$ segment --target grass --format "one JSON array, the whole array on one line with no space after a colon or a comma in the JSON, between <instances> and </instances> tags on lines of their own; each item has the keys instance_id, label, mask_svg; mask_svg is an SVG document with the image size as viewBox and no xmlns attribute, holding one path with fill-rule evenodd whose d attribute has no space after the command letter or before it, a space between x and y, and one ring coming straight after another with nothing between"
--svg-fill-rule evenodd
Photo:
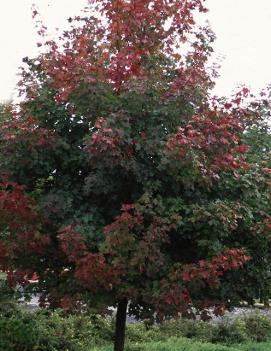
<instances>
[{"instance_id":1,"label":"grass","mask_svg":"<svg viewBox=\"0 0 271 351\"><path fill-rule=\"evenodd\" d=\"M271 351L271 342L259 343L249 343L240 345L226 346L215 344L197 342L190 339L184 338L169 338L168 340L164 341L155 342L139 343L128 344L125 349L125 351ZM106 347L96 348L87 351L112 351L113 349L111 345Z\"/></svg>"},{"instance_id":2,"label":"grass","mask_svg":"<svg viewBox=\"0 0 271 351\"><path fill-rule=\"evenodd\" d=\"M236 350L245 351L271 351L271 342L266 342L264 343L251 343L239 346Z\"/></svg>"}]
</instances>

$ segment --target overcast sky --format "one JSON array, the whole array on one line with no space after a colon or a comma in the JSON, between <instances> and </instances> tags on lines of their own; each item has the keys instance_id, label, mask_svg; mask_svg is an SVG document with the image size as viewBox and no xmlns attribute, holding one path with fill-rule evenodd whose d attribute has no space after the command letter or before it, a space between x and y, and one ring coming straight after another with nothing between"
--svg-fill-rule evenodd
<instances>
[{"instance_id":1,"label":"overcast sky","mask_svg":"<svg viewBox=\"0 0 271 351\"><path fill-rule=\"evenodd\" d=\"M217 37L214 47L215 51L215 57L225 57L221 64L220 77L217 82L216 93L223 95L229 95L238 84L245 84L256 92L271 82L271 47L270 43L271 25L271 0L206 0L206 6L211 10L206 15ZM15 96L13 92L16 82L16 76L22 57L35 55L37 38L31 16L31 5L34 1L38 6L49 29L53 31L55 27L63 28L66 24L66 18L79 14L81 8L86 4L86 0L1 0L0 5L0 45L1 49L0 62L0 100L5 100Z\"/></svg>"}]
</instances>

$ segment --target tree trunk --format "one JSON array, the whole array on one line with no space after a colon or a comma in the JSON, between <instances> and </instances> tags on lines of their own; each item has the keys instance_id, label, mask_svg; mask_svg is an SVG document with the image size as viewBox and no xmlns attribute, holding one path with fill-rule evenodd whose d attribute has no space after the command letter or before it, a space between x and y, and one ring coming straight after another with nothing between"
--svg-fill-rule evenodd
<instances>
[{"instance_id":1,"label":"tree trunk","mask_svg":"<svg viewBox=\"0 0 271 351\"><path fill-rule=\"evenodd\" d=\"M128 301L127 299L123 299L118 302L116 318L115 332L114 347L114 351L124 351L125 335L126 320L127 310Z\"/></svg>"}]
</instances>

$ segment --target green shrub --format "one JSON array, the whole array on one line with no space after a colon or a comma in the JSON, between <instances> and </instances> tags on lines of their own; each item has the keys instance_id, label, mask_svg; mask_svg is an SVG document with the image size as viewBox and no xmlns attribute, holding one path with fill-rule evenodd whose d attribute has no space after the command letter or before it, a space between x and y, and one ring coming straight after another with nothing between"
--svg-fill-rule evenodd
<instances>
[{"instance_id":1,"label":"green shrub","mask_svg":"<svg viewBox=\"0 0 271 351\"><path fill-rule=\"evenodd\" d=\"M37 336L35 323L28 320L24 320L23 318L19 318L15 316L0 320L0 351L27 351L32 349L35 343L36 336Z\"/></svg>"},{"instance_id":2,"label":"green shrub","mask_svg":"<svg viewBox=\"0 0 271 351\"><path fill-rule=\"evenodd\" d=\"M193 331L194 335L192 337L197 340L203 342L212 342L216 334L217 327L212 324L208 322L199 321L195 321L197 322L194 322L194 326Z\"/></svg>"},{"instance_id":3,"label":"green shrub","mask_svg":"<svg viewBox=\"0 0 271 351\"><path fill-rule=\"evenodd\" d=\"M161 325L149 327L147 331L143 324L129 325L127 327L127 340L131 343L142 343L152 341L163 341L173 337L184 337L202 342L207 342L217 344L219 343L229 345L243 343L253 340L254 341L258 341L267 340L263 337L267 337L270 330L270 324L266 323L265 318L258 321L256 317L246 319L244 318L239 318L234 321L224 320L221 322L216 324L208 322L189 320L174 320L165 322ZM258 323L255 328L252 324ZM253 330L248 330L250 325ZM139 347L138 345L134 347Z\"/></svg>"},{"instance_id":4,"label":"green shrub","mask_svg":"<svg viewBox=\"0 0 271 351\"><path fill-rule=\"evenodd\" d=\"M212 342L216 343L235 344L243 343L249 341L250 339L249 335L248 335L245 321L242 319L237 319L233 322L231 322L227 320L219 323L214 330L214 332Z\"/></svg>"},{"instance_id":5,"label":"green shrub","mask_svg":"<svg viewBox=\"0 0 271 351\"><path fill-rule=\"evenodd\" d=\"M112 327L110 322L102 317L78 315L66 315L60 311L51 312L53 311L42 310L35 312L24 311L18 308L13 310L12 316L10 310L8 314L0 314L0 351L83 351L96 345L100 345L113 341Z\"/></svg>"},{"instance_id":6,"label":"green shrub","mask_svg":"<svg viewBox=\"0 0 271 351\"><path fill-rule=\"evenodd\" d=\"M60 311L51 312L47 315L42 311L36 314L37 318L36 320L39 324L39 339L37 340L37 344L42 351L53 350L85 351L85 349L91 346L104 344L113 340L112 325L108 320L99 316L73 315L66 315Z\"/></svg>"},{"instance_id":7,"label":"green shrub","mask_svg":"<svg viewBox=\"0 0 271 351\"><path fill-rule=\"evenodd\" d=\"M159 329L162 335L166 336L166 338L171 337L181 337L192 338L200 341L207 342L211 342L214 336L216 328L213 324L207 322L191 320L187 320L183 319L184 320L177 320L166 322L161 325Z\"/></svg>"},{"instance_id":8,"label":"green shrub","mask_svg":"<svg viewBox=\"0 0 271 351\"><path fill-rule=\"evenodd\" d=\"M54 312L47 315L40 313L35 314L35 320L37 324L38 336L36 340L35 346L38 350L43 351L67 350L76 351L81 349L81 345L76 341L78 341L74 324L73 318L67 317L67 318L62 316L61 313Z\"/></svg>"},{"instance_id":9,"label":"green shrub","mask_svg":"<svg viewBox=\"0 0 271 351\"><path fill-rule=\"evenodd\" d=\"M4 308L0 306L0 351L82 351L99 350L108 351L112 350L114 321L95 315L68 315L59 310L53 312L48 310L41 310L32 312L24 310L12 303ZM271 319L257 314L246 318L240 318L232 322L225 320L216 324L207 322L188 320L171 320L159 325L147 326L143 323L127 325L126 338L127 343L126 351L143 351L147 350L160 351L176 351L224 350L221 344L230 345L244 343L251 341L265 341L271 334ZM195 349L190 345L197 345L198 349Z\"/></svg>"},{"instance_id":10,"label":"green shrub","mask_svg":"<svg viewBox=\"0 0 271 351\"><path fill-rule=\"evenodd\" d=\"M158 326L152 326L147 328L145 327L147 326L142 323L137 323L139 324L128 324L126 330L126 338L128 342L133 343L142 342L146 342L154 340L159 340L166 339L167 337L166 333L161 333L160 327Z\"/></svg>"},{"instance_id":11,"label":"green shrub","mask_svg":"<svg viewBox=\"0 0 271 351\"><path fill-rule=\"evenodd\" d=\"M76 316L75 318L75 322L81 324L77 327L83 327L82 332L84 331L83 336L87 337L91 330L91 335L95 337L96 343L100 343L101 341L106 342L110 342L113 340L114 334L113 330L114 328L114 322L112 319L108 319L98 315L92 315L88 316L87 315L83 316ZM90 324L89 322L91 322L91 326ZM88 323L85 322L88 321Z\"/></svg>"},{"instance_id":12,"label":"green shrub","mask_svg":"<svg viewBox=\"0 0 271 351\"><path fill-rule=\"evenodd\" d=\"M221 322L216 324L208 322L189 320L181 320L165 322L159 328L160 333L163 337L155 338L152 340L164 340L169 337L182 337L191 338L203 342L220 343L229 345L243 343L250 341L256 341L258 342L267 340L271 335L271 319L259 314L255 314L245 318L239 318L234 321L230 321L225 319ZM142 342L145 339L141 338Z\"/></svg>"},{"instance_id":13,"label":"green shrub","mask_svg":"<svg viewBox=\"0 0 271 351\"><path fill-rule=\"evenodd\" d=\"M267 317L259 314L259 313L250 316L245 319L245 324L247 332L251 339L258 342L262 341L266 341L271 334L271 322L270 318Z\"/></svg>"}]
</instances>

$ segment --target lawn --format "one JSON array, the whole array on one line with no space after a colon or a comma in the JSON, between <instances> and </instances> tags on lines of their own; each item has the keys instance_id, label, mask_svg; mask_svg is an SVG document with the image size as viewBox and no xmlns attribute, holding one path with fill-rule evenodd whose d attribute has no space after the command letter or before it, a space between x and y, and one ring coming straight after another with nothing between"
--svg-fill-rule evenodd
<instances>
[{"instance_id":1,"label":"lawn","mask_svg":"<svg viewBox=\"0 0 271 351\"><path fill-rule=\"evenodd\" d=\"M249 343L240 345L226 346L215 344L197 342L190 339L184 338L170 338L166 341L140 343L128 344L125 350L128 351L271 351L271 342L257 343ZM109 347L95 348L88 351L111 351L113 350L112 346L107 346Z\"/></svg>"}]
</instances>

